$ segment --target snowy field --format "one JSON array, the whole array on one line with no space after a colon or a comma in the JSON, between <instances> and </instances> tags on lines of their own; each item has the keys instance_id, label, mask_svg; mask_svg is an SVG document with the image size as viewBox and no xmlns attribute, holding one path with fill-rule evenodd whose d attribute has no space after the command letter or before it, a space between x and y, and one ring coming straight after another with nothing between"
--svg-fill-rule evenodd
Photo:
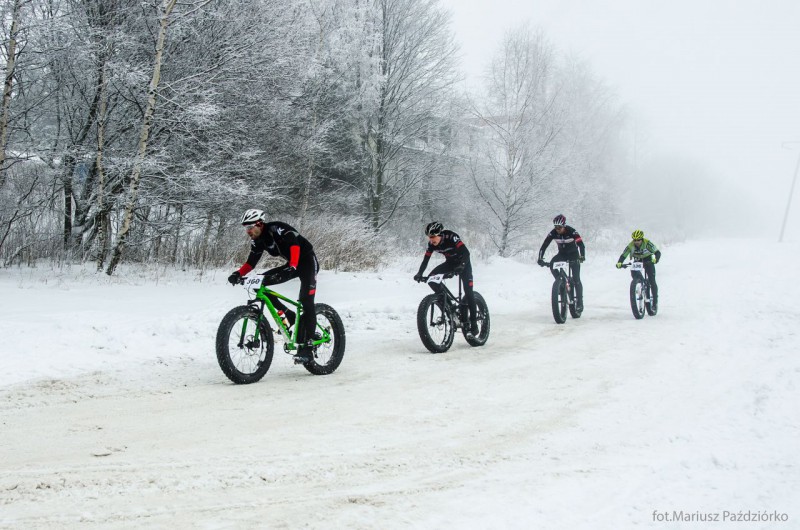
<instances>
[{"instance_id":1,"label":"snowy field","mask_svg":"<svg viewBox=\"0 0 800 530\"><path fill-rule=\"evenodd\" d=\"M259 384L231 385L217 365L213 343L218 322L231 307L245 302L245 291L226 284L227 269L204 275L170 272L156 280L156 273L123 268L114 279L85 270L0 269L0 472L0 528L453 528L457 529L800 528L800 324L800 284L791 272L800 262L800 245L750 240L716 240L667 246L657 272L661 291L659 316L633 320L628 301L629 272L613 268L617 255L590 254L583 270L586 308L582 318L555 325L549 308L550 274L534 265L499 259L474 265L477 290L485 296L493 319L487 346L472 349L459 334L449 352L435 356L423 348L415 328L416 307L429 288L412 282L418 259L381 273L320 273L317 299L338 309L347 330L347 349L341 368L331 376L311 376L277 347L272 368ZM749 512L749 518L786 514L788 521L722 522ZM706 524L696 519L716 514L720 522ZM280 291L296 295L296 282Z\"/></svg>"}]
</instances>

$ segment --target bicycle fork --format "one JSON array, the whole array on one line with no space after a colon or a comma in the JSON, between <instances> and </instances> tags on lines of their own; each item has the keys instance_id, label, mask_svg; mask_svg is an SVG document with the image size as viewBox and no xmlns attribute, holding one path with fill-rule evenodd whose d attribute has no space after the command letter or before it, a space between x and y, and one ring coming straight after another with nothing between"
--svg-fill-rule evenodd
<instances>
[{"instance_id":1,"label":"bicycle fork","mask_svg":"<svg viewBox=\"0 0 800 530\"><path fill-rule=\"evenodd\" d=\"M258 318L254 321L255 329L252 339L245 343L245 340L247 336L247 328L249 319L245 317L242 321L242 327L240 335L240 339L237 345L238 349L246 346L249 349L260 347L260 323L263 318L263 314L259 313Z\"/></svg>"}]
</instances>

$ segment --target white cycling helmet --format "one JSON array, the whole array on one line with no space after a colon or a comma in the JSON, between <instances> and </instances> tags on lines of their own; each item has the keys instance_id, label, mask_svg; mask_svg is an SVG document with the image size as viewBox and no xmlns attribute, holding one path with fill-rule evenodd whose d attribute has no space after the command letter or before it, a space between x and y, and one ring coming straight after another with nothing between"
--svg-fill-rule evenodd
<instances>
[{"instance_id":1,"label":"white cycling helmet","mask_svg":"<svg viewBox=\"0 0 800 530\"><path fill-rule=\"evenodd\" d=\"M243 215L241 219L241 224L245 226L249 225L254 224L259 221L264 222L266 221L266 215L264 211L257 209L248 209Z\"/></svg>"}]
</instances>

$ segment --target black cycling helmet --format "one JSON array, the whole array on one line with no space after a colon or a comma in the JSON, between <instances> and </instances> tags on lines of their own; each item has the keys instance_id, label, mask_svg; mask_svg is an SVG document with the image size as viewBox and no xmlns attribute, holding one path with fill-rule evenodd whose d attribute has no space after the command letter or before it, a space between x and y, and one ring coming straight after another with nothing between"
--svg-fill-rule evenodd
<instances>
[{"instance_id":1,"label":"black cycling helmet","mask_svg":"<svg viewBox=\"0 0 800 530\"><path fill-rule=\"evenodd\" d=\"M436 236L441 235L444 229L442 223L438 222L432 222L427 225L424 233L428 236Z\"/></svg>"},{"instance_id":2,"label":"black cycling helmet","mask_svg":"<svg viewBox=\"0 0 800 530\"><path fill-rule=\"evenodd\" d=\"M553 220L553 225L556 227L561 227L566 226L566 217L562 214L558 214L560 215L555 216Z\"/></svg>"}]
</instances>

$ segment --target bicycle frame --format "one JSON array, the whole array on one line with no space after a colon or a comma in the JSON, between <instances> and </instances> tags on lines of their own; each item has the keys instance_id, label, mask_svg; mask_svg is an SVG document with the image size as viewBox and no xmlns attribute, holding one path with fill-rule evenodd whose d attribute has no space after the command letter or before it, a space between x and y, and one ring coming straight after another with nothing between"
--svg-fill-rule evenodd
<instances>
[{"instance_id":1,"label":"bicycle frame","mask_svg":"<svg viewBox=\"0 0 800 530\"><path fill-rule=\"evenodd\" d=\"M449 278L444 274L438 274L422 278L427 283L431 281L441 286L441 294L445 295L445 300L451 302L445 304L446 310L455 316L454 317L457 329L463 326L461 316L458 311L453 314L452 303L457 307L461 307L462 301L462 284L459 276L458 284L459 288L458 297L453 294L443 281ZM450 279L455 276L449 276Z\"/></svg>"},{"instance_id":2,"label":"bicycle frame","mask_svg":"<svg viewBox=\"0 0 800 530\"><path fill-rule=\"evenodd\" d=\"M623 264L622 268L629 268L630 266L632 272L637 273L642 279L645 285L645 286L649 286L649 276L645 267L642 261L633 261Z\"/></svg>"},{"instance_id":3,"label":"bicycle frame","mask_svg":"<svg viewBox=\"0 0 800 530\"><path fill-rule=\"evenodd\" d=\"M568 261L560 261L547 263L548 267L552 265L552 269L557 270L561 279L565 282L567 296L570 303L574 302L573 289L573 283L572 270Z\"/></svg>"},{"instance_id":4,"label":"bicycle frame","mask_svg":"<svg viewBox=\"0 0 800 530\"><path fill-rule=\"evenodd\" d=\"M263 285L263 278L255 278L244 279L240 281L250 293L255 289L254 298L248 301L247 305L257 308L259 316L256 323L261 323L265 317L264 310L265 306L271 315L279 333L286 339L284 347L286 351L298 349L297 337L302 310L302 304ZM271 295L293 306L296 310L296 318L294 328L291 332L284 324L270 298ZM317 327L322 337L317 340L311 339L311 345L315 346L332 341L329 332L317 323ZM247 323L245 319L242 323L242 331L241 336L245 337ZM260 328L257 324L254 339L258 341ZM256 290L254 285L259 284Z\"/></svg>"}]
</instances>

